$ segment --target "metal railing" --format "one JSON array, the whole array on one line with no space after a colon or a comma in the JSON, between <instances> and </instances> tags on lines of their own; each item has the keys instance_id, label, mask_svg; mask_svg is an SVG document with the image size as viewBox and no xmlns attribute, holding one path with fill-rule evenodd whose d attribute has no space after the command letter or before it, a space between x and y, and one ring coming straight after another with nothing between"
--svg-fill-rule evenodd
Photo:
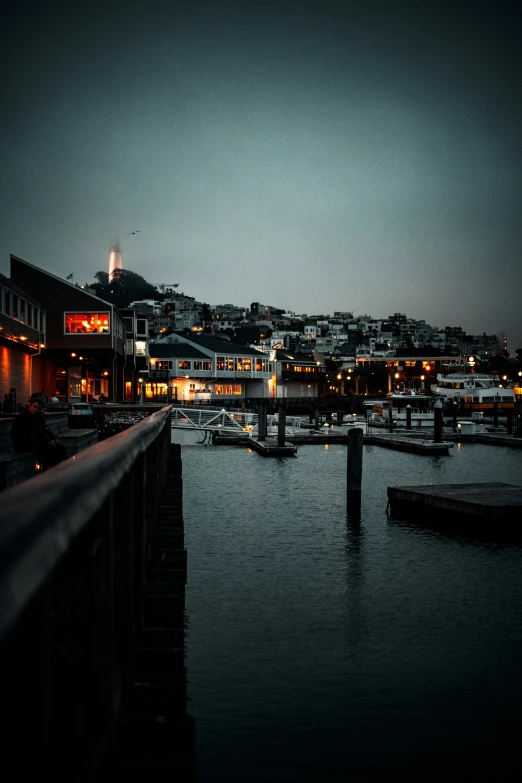
<instances>
[{"instance_id":1,"label":"metal railing","mask_svg":"<svg viewBox=\"0 0 522 783\"><path fill-rule=\"evenodd\" d=\"M172 427L178 429L235 433L241 432L247 434L256 435L258 431L258 414L250 412L230 412L223 408L219 410L199 409L191 407L173 407L171 417ZM289 435L294 435L301 426L301 418L297 416L286 416L285 432ZM267 434L277 434L278 424L278 415L267 415Z\"/></svg>"},{"instance_id":2,"label":"metal railing","mask_svg":"<svg viewBox=\"0 0 522 783\"><path fill-rule=\"evenodd\" d=\"M143 627L144 579L156 527L160 492L177 446L171 447L170 408L164 408L129 429L90 448L45 473L3 493L0 516L0 658L4 680L2 691L3 710L10 716L1 739L4 760L12 759L20 772L55 781L95 781L101 761L112 753L116 722L122 706L130 708L133 672L133 641ZM22 725L24 754L18 753Z\"/></svg>"}]
</instances>

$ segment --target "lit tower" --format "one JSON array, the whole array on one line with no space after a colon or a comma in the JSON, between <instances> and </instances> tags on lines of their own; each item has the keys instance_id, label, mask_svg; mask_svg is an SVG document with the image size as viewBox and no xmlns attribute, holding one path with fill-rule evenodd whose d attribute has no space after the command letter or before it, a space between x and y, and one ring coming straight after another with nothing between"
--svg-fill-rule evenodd
<instances>
[{"instance_id":1,"label":"lit tower","mask_svg":"<svg viewBox=\"0 0 522 783\"><path fill-rule=\"evenodd\" d=\"M113 274L116 269L122 269L122 265L121 246L119 240L116 240L111 243L110 247L109 260L109 281L111 281Z\"/></svg>"}]
</instances>

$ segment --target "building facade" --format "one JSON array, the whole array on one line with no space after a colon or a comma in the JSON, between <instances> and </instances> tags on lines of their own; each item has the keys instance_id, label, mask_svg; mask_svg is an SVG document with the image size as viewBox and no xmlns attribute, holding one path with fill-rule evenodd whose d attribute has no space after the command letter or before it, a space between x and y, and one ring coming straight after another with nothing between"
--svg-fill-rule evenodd
<instances>
[{"instance_id":1,"label":"building facade","mask_svg":"<svg viewBox=\"0 0 522 783\"><path fill-rule=\"evenodd\" d=\"M119 401L124 400L125 322L115 307L92 294L15 256L11 256L11 282L24 290L45 308L45 347L41 349L42 356L56 365L55 384L59 399L65 402L92 401L102 394L110 400Z\"/></svg>"}]
</instances>

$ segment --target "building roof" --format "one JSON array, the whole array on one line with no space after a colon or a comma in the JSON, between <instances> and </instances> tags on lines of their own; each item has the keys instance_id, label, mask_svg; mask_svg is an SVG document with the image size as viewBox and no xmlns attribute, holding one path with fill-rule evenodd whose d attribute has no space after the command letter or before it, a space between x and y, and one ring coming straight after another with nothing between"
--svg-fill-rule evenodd
<instances>
[{"instance_id":1,"label":"building roof","mask_svg":"<svg viewBox=\"0 0 522 783\"><path fill-rule=\"evenodd\" d=\"M277 360L301 365L306 364L318 366L318 362L312 356L305 354L287 350L279 349L275 350Z\"/></svg>"},{"instance_id":2,"label":"building roof","mask_svg":"<svg viewBox=\"0 0 522 783\"><path fill-rule=\"evenodd\" d=\"M260 351L251 348L250 346L223 340L217 337L202 335L198 333L189 338L180 334L180 336L190 340L193 345L199 344L206 349L222 355L259 356Z\"/></svg>"},{"instance_id":3,"label":"building roof","mask_svg":"<svg viewBox=\"0 0 522 783\"><path fill-rule=\"evenodd\" d=\"M117 311L115 305L102 299L95 294L89 292L80 286L77 285L55 275L42 268L28 262L12 254L11 253L10 259L23 264L28 267L34 269L38 272L47 276L66 286L70 287L76 291L109 306Z\"/></svg>"},{"instance_id":4,"label":"building roof","mask_svg":"<svg viewBox=\"0 0 522 783\"><path fill-rule=\"evenodd\" d=\"M156 359L187 358L195 358L209 361L209 357L188 343L170 343L160 342L158 343L149 343L149 353L151 358Z\"/></svg>"}]
</instances>

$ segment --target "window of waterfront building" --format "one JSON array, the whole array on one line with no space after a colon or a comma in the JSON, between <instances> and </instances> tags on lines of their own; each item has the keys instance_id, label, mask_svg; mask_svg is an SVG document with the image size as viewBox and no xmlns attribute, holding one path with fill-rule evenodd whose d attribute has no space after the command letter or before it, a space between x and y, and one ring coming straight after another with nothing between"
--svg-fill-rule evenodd
<instances>
[{"instance_id":1,"label":"window of waterfront building","mask_svg":"<svg viewBox=\"0 0 522 783\"><path fill-rule=\"evenodd\" d=\"M65 320L65 334L107 334L109 331L109 312L95 313L91 312L75 313L67 312L64 314Z\"/></svg>"},{"instance_id":2,"label":"window of waterfront building","mask_svg":"<svg viewBox=\"0 0 522 783\"><path fill-rule=\"evenodd\" d=\"M11 293L9 290L5 289L4 304L4 310L5 314L10 316L11 314Z\"/></svg>"},{"instance_id":3,"label":"window of waterfront building","mask_svg":"<svg viewBox=\"0 0 522 783\"><path fill-rule=\"evenodd\" d=\"M131 317L125 317L124 320L126 327L127 331L132 331L133 329L133 318Z\"/></svg>"},{"instance_id":4,"label":"window of waterfront building","mask_svg":"<svg viewBox=\"0 0 522 783\"><path fill-rule=\"evenodd\" d=\"M27 325L30 327L34 326L33 325L33 309L32 305L28 304L27 305Z\"/></svg>"},{"instance_id":5,"label":"window of waterfront building","mask_svg":"<svg viewBox=\"0 0 522 783\"><path fill-rule=\"evenodd\" d=\"M252 368L252 364L251 359L250 357L245 357L243 360L243 370L247 372L250 372Z\"/></svg>"},{"instance_id":6,"label":"window of waterfront building","mask_svg":"<svg viewBox=\"0 0 522 783\"><path fill-rule=\"evenodd\" d=\"M131 339L127 339L126 342L126 351L127 355L129 355L133 353L134 347L134 341Z\"/></svg>"},{"instance_id":7,"label":"window of waterfront building","mask_svg":"<svg viewBox=\"0 0 522 783\"><path fill-rule=\"evenodd\" d=\"M227 361L227 368L229 372L233 372L235 368L235 363L234 358L228 358Z\"/></svg>"},{"instance_id":8,"label":"window of waterfront building","mask_svg":"<svg viewBox=\"0 0 522 783\"><path fill-rule=\"evenodd\" d=\"M184 370L191 369L191 362L186 360L183 360L178 362L178 368Z\"/></svg>"},{"instance_id":9,"label":"window of waterfront building","mask_svg":"<svg viewBox=\"0 0 522 783\"><path fill-rule=\"evenodd\" d=\"M222 357L218 356L216 362L216 368L219 372L219 370L224 371L225 369L225 357Z\"/></svg>"},{"instance_id":10,"label":"window of waterfront building","mask_svg":"<svg viewBox=\"0 0 522 783\"><path fill-rule=\"evenodd\" d=\"M262 364L263 360L260 358L256 358L255 367L256 371L262 371Z\"/></svg>"},{"instance_id":11,"label":"window of waterfront building","mask_svg":"<svg viewBox=\"0 0 522 783\"><path fill-rule=\"evenodd\" d=\"M211 369L211 362L209 361L194 361L194 370L200 370L198 371L206 370L210 371Z\"/></svg>"},{"instance_id":12,"label":"window of waterfront building","mask_svg":"<svg viewBox=\"0 0 522 783\"><path fill-rule=\"evenodd\" d=\"M137 319L137 334L146 336L147 334L147 323L146 319Z\"/></svg>"},{"instance_id":13,"label":"window of waterfront building","mask_svg":"<svg viewBox=\"0 0 522 783\"><path fill-rule=\"evenodd\" d=\"M172 369L173 367L173 361L171 360L166 360L162 361L156 361L156 368L159 369Z\"/></svg>"},{"instance_id":14,"label":"window of waterfront building","mask_svg":"<svg viewBox=\"0 0 522 783\"><path fill-rule=\"evenodd\" d=\"M12 317L16 320L18 320L19 296L13 294L13 308Z\"/></svg>"},{"instance_id":15,"label":"window of waterfront building","mask_svg":"<svg viewBox=\"0 0 522 783\"><path fill-rule=\"evenodd\" d=\"M241 393L241 385L234 385L233 388L233 394L238 395L242 394Z\"/></svg>"},{"instance_id":16,"label":"window of waterfront building","mask_svg":"<svg viewBox=\"0 0 522 783\"><path fill-rule=\"evenodd\" d=\"M136 355L139 356L145 356L146 354L146 345L145 341L142 341L136 340Z\"/></svg>"}]
</instances>

